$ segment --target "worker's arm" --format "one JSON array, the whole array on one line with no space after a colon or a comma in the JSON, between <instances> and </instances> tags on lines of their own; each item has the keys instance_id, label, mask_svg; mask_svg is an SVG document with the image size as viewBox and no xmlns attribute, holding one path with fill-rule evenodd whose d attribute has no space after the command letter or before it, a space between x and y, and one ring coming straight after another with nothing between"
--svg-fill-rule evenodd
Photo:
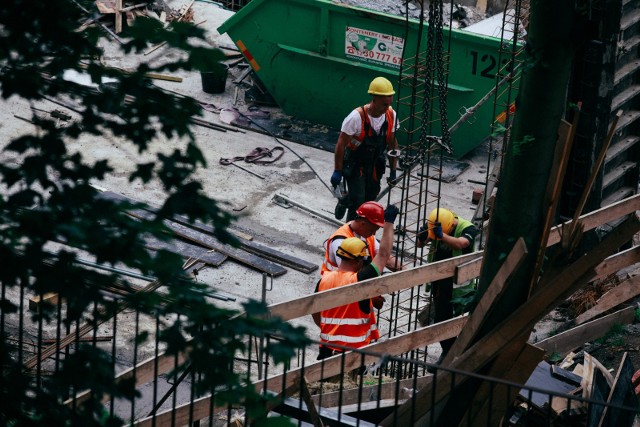
<instances>
[{"instance_id":1,"label":"worker's arm","mask_svg":"<svg viewBox=\"0 0 640 427\"><path fill-rule=\"evenodd\" d=\"M343 132L341 132L335 147L334 168L337 171L342 171L343 167L343 163L345 151L347 145L352 138L353 137Z\"/></svg>"},{"instance_id":2,"label":"worker's arm","mask_svg":"<svg viewBox=\"0 0 640 427\"><path fill-rule=\"evenodd\" d=\"M372 262L373 265L377 268L378 272L382 272L391 255L394 236L394 222L399 212L398 208L394 205L390 205L385 209L384 216L384 224L382 237L380 241L380 246Z\"/></svg>"},{"instance_id":3,"label":"worker's arm","mask_svg":"<svg viewBox=\"0 0 640 427\"><path fill-rule=\"evenodd\" d=\"M466 248L470 245L470 241L464 236L458 237L451 236L443 232L442 242L454 250L461 250Z\"/></svg>"}]
</instances>

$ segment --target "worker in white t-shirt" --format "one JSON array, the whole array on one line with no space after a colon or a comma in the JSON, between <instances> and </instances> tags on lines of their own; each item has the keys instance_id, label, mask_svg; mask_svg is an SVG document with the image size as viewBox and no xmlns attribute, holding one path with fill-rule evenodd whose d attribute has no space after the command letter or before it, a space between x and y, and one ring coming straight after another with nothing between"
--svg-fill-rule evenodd
<instances>
[{"instance_id":1,"label":"worker in white t-shirt","mask_svg":"<svg viewBox=\"0 0 640 427\"><path fill-rule=\"evenodd\" d=\"M335 166L331 179L331 184L336 188L344 178L347 184L348 197L342 202L348 210L346 221L353 220L356 216L356 209L365 202L375 200L380 191L380 181L385 171L387 150L394 150L398 147L395 133L399 126L397 120L395 111L391 107L395 92L390 81L383 77L377 77L370 83L368 93L372 95L371 102L361 107L354 109L343 121L340 134L335 149ZM396 157L390 157L389 184L395 184L396 178ZM344 210L336 209L336 218L341 219L344 214Z\"/></svg>"}]
</instances>

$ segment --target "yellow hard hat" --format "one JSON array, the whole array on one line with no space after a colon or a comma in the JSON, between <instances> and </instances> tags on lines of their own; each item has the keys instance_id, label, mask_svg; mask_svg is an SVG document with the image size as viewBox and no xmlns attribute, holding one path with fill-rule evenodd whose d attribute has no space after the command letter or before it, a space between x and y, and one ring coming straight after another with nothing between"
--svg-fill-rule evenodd
<instances>
[{"instance_id":1,"label":"yellow hard hat","mask_svg":"<svg viewBox=\"0 0 640 427\"><path fill-rule=\"evenodd\" d=\"M355 259L363 257L368 255L367 247L365 242L358 238L354 237L350 237L343 240L335 254L344 259Z\"/></svg>"},{"instance_id":2,"label":"yellow hard hat","mask_svg":"<svg viewBox=\"0 0 640 427\"><path fill-rule=\"evenodd\" d=\"M370 82L368 93L374 95L390 96L395 94L392 83L387 79L383 77L376 77Z\"/></svg>"},{"instance_id":3,"label":"yellow hard hat","mask_svg":"<svg viewBox=\"0 0 640 427\"><path fill-rule=\"evenodd\" d=\"M451 230L455 217L455 215L450 211L446 209L442 208L436 208L431 211L428 218L428 237L431 239L435 239L436 237L433 232L433 229L436 221L440 222L443 232L447 234L451 234Z\"/></svg>"}]
</instances>

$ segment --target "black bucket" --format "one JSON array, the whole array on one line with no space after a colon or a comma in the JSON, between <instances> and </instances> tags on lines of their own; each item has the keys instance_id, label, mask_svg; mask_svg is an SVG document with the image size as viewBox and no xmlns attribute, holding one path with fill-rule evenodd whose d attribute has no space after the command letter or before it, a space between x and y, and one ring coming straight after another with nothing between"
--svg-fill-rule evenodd
<instances>
[{"instance_id":1,"label":"black bucket","mask_svg":"<svg viewBox=\"0 0 640 427\"><path fill-rule=\"evenodd\" d=\"M207 93L216 94L224 92L225 90L226 81L228 76L228 68L226 65L222 65L220 68L214 71L206 72L201 72L202 90Z\"/></svg>"}]
</instances>

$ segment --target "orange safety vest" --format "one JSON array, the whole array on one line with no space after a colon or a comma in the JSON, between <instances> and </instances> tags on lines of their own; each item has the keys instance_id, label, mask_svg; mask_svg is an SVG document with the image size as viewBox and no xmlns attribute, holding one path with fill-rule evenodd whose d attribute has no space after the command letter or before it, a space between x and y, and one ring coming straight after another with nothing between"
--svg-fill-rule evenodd
<instances>
[{"instance_id":1,"label":"orange safety vest","mask_svg":"<svg viewBox=\"0 0 640 427\"><path fill-rule=\"evenodd\" d=\"M368 104L362 107L357 107L361 117L362 125L361 131L359 135L353 137L347 145L348 148L356 151L366 136L374 136L374 131L370 122L368 112L369 107ZM395 126L393 112L393 110L390 106L385 113L387 126L385 139L388 146L392 143L392 136L394 133Z\"/></svg>"},{"instance_id":2,"label":"orange safety vest","mask_svg":"<svg viewBox=\"0 0 640 427\"><path fill-rule=\"evenodd\" d=\"M320 330L320 339L324 346L334 350L344 351L337 347L332 347L331 343L355 348L359 348L369 344L373 340L379 339L380 335L376 323L376 318L371 301L369 301L370 313L364 313L360 308L358 301L349 304L321 311ZM329 290L358 282L357 272L332 271L323 276L319 285L319 291Z\"/></svg>"},{"instance_id":3,"label":"orange safety vest","mask_svg":"<svg viewBox=\"0 0 640 427\"><path fill-rule=\"evenodd\" d=\"M325 255L325 259L321 267L321 276L328 271L333 271L337 270L338 266L337 264L331 261L329 252L330 250L331 243L335 237L342 237L347 238L352 237L356 237L355 234L348 223L342 226L332 234L326 243ZM371 261L375 257L376 253L375 247L376 239L374 234L366 239L368 249Z\"/></svg>"}]
</instances>

